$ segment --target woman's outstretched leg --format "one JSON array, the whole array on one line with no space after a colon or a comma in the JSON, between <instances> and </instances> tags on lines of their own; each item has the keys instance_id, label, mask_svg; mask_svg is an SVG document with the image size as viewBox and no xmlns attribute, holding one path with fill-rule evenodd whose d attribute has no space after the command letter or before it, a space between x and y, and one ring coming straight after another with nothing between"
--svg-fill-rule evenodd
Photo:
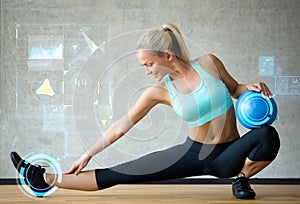
<instances>
[{"instance_id":1,"label":"woman's outstretched leg","mask_svg":"<svg viewBox=\"0 0 300 204\"><path fill-rule=\"evenodd\" d=\"M77 175L73 174L63 174L62 176L62 180L61 182L57 182L57 175L53 174L46 174L46 181L50 186L54 185L60 188L67 189L77 190L92 191L98 190L98 188L95 175L95 170L89 170L91 171L86 171L82 172Z\"/></svg>"},{"instance_id":2,"label":"woman's outstretched leg","mask_svg":"<svg viewBox=\"0 0 300 204\"><path fill-rule=\"evenodd\" d=\"M82 190L90 191L94 190L98 190L95 173L95 170L90 171L86 171L78 174L62 174L62 182L57 182L58 175L52 174L46 174L45 169L38 165L34 165L25 160L22 159L16 152L12 152L10 156L13 163L16 169L24 179L24 184L29 185L31 189L35 192L37 196L43 196L47 192L54 186L67 189Z\"/></svg>"}]
</instances>

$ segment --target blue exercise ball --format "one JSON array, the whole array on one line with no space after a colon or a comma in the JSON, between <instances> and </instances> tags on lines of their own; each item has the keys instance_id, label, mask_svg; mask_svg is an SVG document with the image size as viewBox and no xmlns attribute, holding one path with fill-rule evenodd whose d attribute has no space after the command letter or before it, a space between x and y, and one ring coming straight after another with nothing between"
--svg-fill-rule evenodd
<instances>
[{"instance_id":1,"label":"blue exercise ball","mask_svg":"<svg viewBox=\"0 0 300 204\"><path fill-rule=\"evenodd\" d=\"M236 105L236 115L240 123L245 127L249 129L257 128L262 126L265 125L270 125L274 122L277 117L277 106L275 100L272 98L268 98L264 96L260 93L253 91L248 91L244 93L238 98Z\"/></svg>"}]
</instances>

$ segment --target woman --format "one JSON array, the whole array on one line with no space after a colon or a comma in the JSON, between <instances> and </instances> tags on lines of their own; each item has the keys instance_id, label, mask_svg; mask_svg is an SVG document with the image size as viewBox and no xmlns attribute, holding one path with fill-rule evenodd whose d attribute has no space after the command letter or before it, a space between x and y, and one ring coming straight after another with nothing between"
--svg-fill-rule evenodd
<instances>
[{"instance_id":1,"label":"woman","mask_svg":"<svg viewBox=\"0 0 300 204\"><path fill-rule=\"evenodd\" d=\"M215 56L210 54L190 61L187 49L180 32L176 26L169 24L159 29L149 31L141 37L138 43L136 54L138 60L145 69L147 75L151 75L158 81L154 85L145 90L131 110L123 117L110 126L104 134L89 151L80 157L69 170L64 173L61 182L56 181L56 175L45 173L45 169L39 166L34 166L24 160L15 152L11 152L11 158L18 171L26 169L26 181L36 192L45 192L55 185L61 188L81 190L99 190L119 184L172 179L200 175L211 175L222 178L236 177L232 185L233 194L236 198L245 199L253 199L256 195L249 184L248 179L263 169L274 160L278 152L280 145L278 134L272 126L265 126L251 130L241 137L238 132L234 110L231 97L237 99L240 95L248 90L260 92L267 97L271 97L271 92L263 82L240 84L229 74L220 60ZM121 164L111 168L82 171L86 166L92 157L120 138L149 112L156 104L167 104L190 126L189 135L184 143L167 149L149 154L133 161Z\"/></svg>"}]
</instances>

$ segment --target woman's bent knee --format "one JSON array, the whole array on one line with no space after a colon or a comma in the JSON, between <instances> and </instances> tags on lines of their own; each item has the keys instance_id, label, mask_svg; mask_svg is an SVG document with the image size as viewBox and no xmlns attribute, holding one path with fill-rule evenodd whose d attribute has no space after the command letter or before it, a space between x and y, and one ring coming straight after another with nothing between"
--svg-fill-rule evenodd
<instances>
[{"instance_id":1,"label":"woman's bent knee","mask_svg":"<svg viewBox=\"0 0 300 204\"><path fill-rule=\"evenodd\" d=\"M250 153L249 158L254 161L273 161L276 157L278 153L280 146L280 139L278 133L274 127L270 126L264 126L257 129L258 138L258 142L257 146L254 152Z\"/></svg>"}]
</instances>

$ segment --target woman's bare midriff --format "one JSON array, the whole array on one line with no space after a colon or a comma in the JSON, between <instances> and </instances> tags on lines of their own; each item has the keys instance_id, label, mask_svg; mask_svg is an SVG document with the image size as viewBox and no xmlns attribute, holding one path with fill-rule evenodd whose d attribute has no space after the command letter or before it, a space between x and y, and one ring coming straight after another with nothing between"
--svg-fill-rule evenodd
<instances>
[{"instance_id":1,"label":"woman's bare midriff","mask_svg":"<svg viewBox=\"0 0 300 204\"><path fill-rule=\"evenodd\" d=\"M191 128L189 132L189 136L192 140L206 144L217 144L229 142L236 139L240 137L237 129L236 122L235 114L233 106L227 111L227 112L222 115L203 125L197 127Z\"/></svg>"}]
</instances>

